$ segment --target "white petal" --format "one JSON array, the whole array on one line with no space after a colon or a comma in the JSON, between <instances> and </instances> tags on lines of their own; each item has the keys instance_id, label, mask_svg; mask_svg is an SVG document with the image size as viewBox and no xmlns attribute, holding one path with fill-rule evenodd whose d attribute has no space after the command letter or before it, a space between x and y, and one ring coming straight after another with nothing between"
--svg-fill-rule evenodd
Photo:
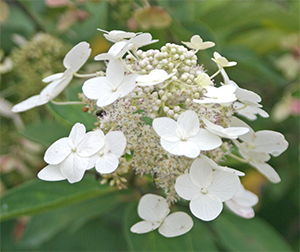
<instances>
[{"instance_id":1,"label":"white petal","mask_svg":"<svg viewBox=\"0 0 300 252\"><path fill-rule=\"evenodd\" d=\"M101 95L97 101L97 106L100 107L104 107L109 105L116 101L117 99L121 98L119 92L113 92L112 89L108 90L109 89L103 89Z\"/></svg>"},{"instance_id":2,"label":"white petal","mask_svg":"<svg viewBox=\"0 0 300 252\"><path fill-rule=\"evenodd\" d=\"M41 91L40 96L44 98L42 99L49 101L57 97L68 85L72 79L72 76L66 76L65 78L59 79L54 81L49 84Z\"/></svg>"},{"instance_id":3,"label":"white petal","mask_svg":"<svg viewBox=\"0 0 300 252\"><path fill-rule=\"evenodd\" d=\"M132 43L134 48L137 49L140 47L154 43L158 41L159 40L152 40L152 35L149 33L145 33L141 34L129 40L131 41L128 41Z\"/></svg>"},{"instance_id":4,"label":"white petal","mask_svg":"<svg viewBox=\"0 0 300 252\"><path fill-rule=\"evenodd\" d=\"M219 167L213 160L206 156L202 154L201 153L200 158L204 160L206 164L212 168L214 170L220 169L219 168Z\"/></svg>"},{"instance_id":5,"label":"white petal","mask_svg":"<svg viewBox=\"0 0 300 252\"><path fill-rule=\"evenodd\" d=\"M211 183L213 179L213 171L211 166L202 158L197 158L192 164L190 170L190 178L194 185L195 185L199 188L204 188L206 189Z\"/></svg>"},{"instance_id":6,"label":"white petal","mask_svg":"<svg viewBox=\"0 0 300 252\"><path fill-rule=\"evenodd\" d=\"M261 102L261 97L257 94L252 91L246 90L247 89L237 88L236 92L235 93L239 101L244 102L248 104L249 101L253 103L257 103Z\"/></svg>"},{"instance_id":7,"label":"white petal","mask_svg":"<svg viewBox=\"0 0 300 252\"><path fill-rule=\"evenodd\" d=\"M126 32L118 30L113 30L109 32L106 31L101 29L96 29L101 31L104 32L108 33L102 35L108 40L112 42L117 42L122 41L122 40L127 38L131 38L137 35L135 34L137 33L130 32Z\"/></svg>"},{"instance_id":8,"label":"white petal","mask_svg":"<svg viewBox=\"0 0 300 252\"><path fill-rule=\"evenodd\" d=\"M172 77L175 73L168 74L167 72L161 69L154 69L156 70L152 70L148 75L141 75L136 78L137 85L142 86L148 86L155 85L159 84Z\"/></svg>"},{"instance_id":9,"label":"white petal","mask_svg":"<svg viewBox=\"0 0 300 252\"><path fill-rule=\"evenodd\" d=\"M112 87L107 80L106 77L94 77L84 82L82 89L84 94L84 95L90 99L98 99L101 95L103 89L107 89L111 90L112 88Z\"/></svg>"},{"instance_id":10,"label":"white petal","mask_svg":"<svg viewBox=\"0 0 300 252\"><path fill-rule=\"evenodd\" d=\"M170 211L168 205L166 201L163 197L157 195L151 194L145 194L140 200L138 207L138 213L141 218L145 220L155 222L159 222L161 223L163 219L167 216Z\"/></svg>"},{"instance_id":11,"label":"white petal","mask_svg":"<svg viewBox=\"0 0 300 252\"><path fill-rule=\"evenodd\" d=\"M83 65L87 60L89 57L91 52L90 45L86 42L80 42L80 43L73 47L67 54L64 59L63 63L65 67L71 69L75 72L77 72Z\"/></svg>"},{"instance_id":12,"label":"white petal","mask_svg":"<svg viewBox=\"0 0 300 252\"><path fill-rule=\"evenodd\" d=\"M169 118L164 117L162 118L158 118L154 119L152 124L153 128L158 135L162 138L168 141L172 141L174 142L180 140L178 135L177 132L177 124L174 120Z\"/></svg>"},{"instance_id":13,"label":"white petal","mask_svg":"<svg viewBox=\"0 0 300 252\"><path fill-rule=\"evenodd\" d=\"M259 200L257 196L253 193L249 191L244 189L244 188L241 183L241 185L239 191L237 192L231 200L238 204L238 205L246 207L251 207L257 204Z\"/></svg>"},{"instance_id":14,"label":"white petal","mask_svg":"<svg viewBox=\"0 0 300 252\"><path fill-rule=\"evenodd\" d=\"M115 57L116 56L110 53L102 53L94 57L94 60L100 61L101 60L109 60L118 59Z\"/></svg>"},{"instance_id":15,"label":"white petal","mask_svg":"<svg viewBox=\"0 0 300 252\"><path fill-rule=\"evenodd\" d=\"M141 221L132 226L130 230L131 232L139 234L147 233L156 229L160 226L161 223L159 222L143 221Z\"/></svg>"},{"instance_id":16,"label":"white petal","mask_svg":"<svg viewBox=\"0 0 300 252\"><path fill-rule=\"evenodd\" d=\"M255 133L255 138L254 142L255 146L255 150L260 151L264 151L273 155L274 156L278 156L287 149L288 145L288 142L287 142L282 134L278 132L267 130L262 130L264 131L259 131Z\"/></svg>"},{"instance_id":17,"label":"white petal","mask_svg":"<svg viewBox=\"0 0 300 252\"><path fill-rule=\"evenodd\" d=\"M37 175L39 179L47 181L58 181L67 179L62 175L62 174L60 170L60 165L49 165L45 167L37 174Z\"/></svg>"},{"instance_id":18,"label":"white petal","mask_svg":"<svg viewBox=\"0 0 300 252\"><path fill-rule=\"evenodd\" d=\"M216 135L212 133L205 129L199 129L199 130L198 134L194 136L189 138L189 142L190 141L196 144L200 149L201 150L212 150L222 145L222 140Z\"/></svg>"},{"instance_id":19,"label":"white petal","mask_svg":"<svg viewBox=\"0 0 300 252\"><path fill-rule=\"evenodd\" d=\"M204 221L210 221L216 218L221 212L223 208L223 206L222 202L218 197L214 195L209 193L203 194L201 193L196 196L191 200L190 205L190 209L194 216Z\"/></svg>"},{"instance_id":20,"label":"white petal","mask_svg":"<svg viewBox=\"0 0 300 252\"><path fill-rule=\"evenodd\" d=\"M116 155L115 155L111 153L109 154L104 154L104 155L99 157L96 162L96 166L95 167L98 172L102 174L109 174L115 171L117 168L119 164L119 161Z\"/></svg>"},{"instance_id":21,"label":"white petal","mask_svg":"<svg viewBox=\"0 0 300 252\"><path fill-rule=\"evenodd\" d=\"M255 133L251 127L243 121L236 117L232 117L230 120L230 126L239 127L244 127L249 129L249 132L243 135L239 136L240 139L246 142L250 142L249 143L253 142L254 134Z\"/></svg>"},{"instance_id":22,"label":"white petal","mask_svg":"<svg viewBox=\"0 0 300 252\"><path fill-rule=\"evenodd\" d=\"M103 132L99 129L98 130L92 131L85 134L83 139L79 144L77 147L77 154L83 157L89 157L96 153L97 152L104 146L105 142L105 137Z\"/></svg>"},{"instance_id":23,"label":"white petal","mask_svg":"<svg viewBox=\"0 0 300 252\"><path fill-rule=\"evenodd\" d=\"M244 149L243 144L245 143L243 143L239 145L239 151L241 155L247 159L251 160L252 161L265 162L269 161L271 157L270 156L268 153L259 151L255 151L254 149L247 150L249 149Z\"/></svg>"},{"instance_id":24,"label":"white petal","mask_svg":"<svg viewBox=\"0 0 300 252\"><path fill-rule=\"evenodd\" d=\"M162 137L160 142L162 147L168 152L174 155L183 155L190 158L194 158L198 157L200 153L200 149L199 148L196 144L191 141L182 141L180 140L176 142L172 142L165 140Z\"/></svg>"},{"instance_id":25,"label":"white petal","mask_svg":"<svg viewBox=\"0 0 300 252\"><path fill-rule=\"evenodd\" d=\"M232 168L220 166L217 166L219 167L215 170L220 170L226 172L228 172L234 174L238 176L245 176L245 173L242 172L238 170Z\"/></svg>"},{"instance_id":26,"label":"white petal","mask_svg":"<svg viewBox=\"0 0 300 252\"><path fill-rule=\"evenodd\" d=\"M249 132L249 129L244 127L228 127L230 128L225 128L223 132L226 138L233 139L235 139L242 135L243 135Z\"/></svg>"},{"instance_id":27,"label":"white petal","mask_svg":"<svg viewBox=\"0 0 300 252\"><path fill-rule=\"evenodd\" d=\"M43 79L42 81L46 83L54 81L59 79L63 77L62 76L65 74L63 73L57 73L52 75L51 75Z\"/></svg>"},{"instance_id":28,"label":"white petal","mask_svg":"<svg viewBox=\"0 0 300 252\"><path fill-rule=\"evenodd\" d=\"M129 94L136 86L135 80L138 75L139 74L130 74L125 77L120 84L117 91L120 95L120 98L122 98Z\"/></svg>"},{"instance_id":29,"label":"white petal","mask_svg":"<svg viewBox=\"0 0 300 252\"><path fill-rule=\"evenodd\" d=\"M249 163L253 166L268 179L272 182L275 183L279 183L281 180L278 174L273 167L272 168L269 164L262 162L260 162L256 160L253 161Z\"/></svg>"},{"instance_id":30,"label":"white petal","mask_svg":"<svg viewBox=\"0 0 300 252\"><path fill-rule=\"evenodd\" d=\"M158 229L159 233L166 237L174 237L185 234L186 233L193 227L193 221L191 217L187 214L183 212L175 212L166 217L166 218L162 224Z\"/></svg>"},{"instance_id":31,"label":"white petal","mask_svg":"<svg viewBox=\"0 0 300 252\"><path fill-rule=\"evenodd\" d=\"M178 195L182 198L186 200L190 200L194 197L200 193L200 188L199 188L195 185L193 183L190 178L190 175L188 174L183 174L176 179L175 188L176 191Z\"/></svg>"},{"instance_id":32,"label":"white petal","mask_svg":"<svg viewBox=\"0 0 300 252\"><path fill-rule=\"evenodd\" d=\"M112 59L114 60L110 60L107 66L106 75L108 82L112 83L114 87L116 87L120 84L124 77L124 67L122 63L117 59Z\"/></svg>"},{"instance_id":33,"label":"white petal","mask_svg":"<svg viewBox=\"0 0 300 252\"><path fill-rule=\"evenodd\" d=\"M122 156L124 152L126 145L126 139L122 131L112 131L106 134L106 145L107 145L109 150L118 157Z\"/></svg>"},{"instance_id":34,"label":"white petal","mask_svg":"<svg viewBox=\"0 0 300 252\"><path fill-rule=\"evenodd\" d=\"M108 60L122 58L124 54L125 54L128 49L129 44L128 41L121 41L116 43L109 49L108 53L103 53L98 55L93 59L98 60Z\"/></svg>"},{"instance_id":35,"label":"white petal","mask_svg":"<svg viewBox=\"0 0 300 252\"><path fill-rule=\"evenodd\" d=\"M181 134L184 134L185 137L191 137L196 135L199 131L199 120L197 115L196 112L192 111L193 110L189 110L183 113L179 116L177 121L178 129Z\"/></svg>"},{"instance_id":36,"label":"white petal","mask_svg":"<svg viewBox=\"0 0 300 252\"><path fill-rule=\"evenodd\" d=\"M253 207L248 207L242 206L238 204L232 200L227 200L229 201L225 201L226 206L233 212L238 215L244 218L250 219L248 218L253 218L255 214L253 209L251 208Z\"/></svg>"},{"instance_id":37,"label":"white petal","mask_svg":"<svg viewBox=\"0 0 300 252\"><path fill-rule=\"evenodd\" d=\"M45 98L42 102L40 95L35 95L19 103L14 106L13 107L11 111L16 113L26 111L39 105L36 104L38 104L42 105L47 103L49 101L46 99Z\"/></svg>"},{"instance_id":38,"label":"white petal","mask_svg":"<svg viewBox=\"0 0 300 252\"><path fill-rule=\"evenodd\" d=\"M65 137L63 138L58 140L51 145L46 151L44 157L45 162L49 164L55 165L61 163L71 152L71 148L69 144L69 141L67 137Z\"/></svg>"},{"instance_id":39,"label":"white petal","mask_svg":"<svg viewBox=\"0 0 300 252\"><path fill-rule=\"evenodd\" d=\"M203 121L206 125L207 127L205 128L214 134L215 134L223 138L236 139L240 135L247 134L245 133L249 132L249 129L245 127L235 127L223 128L222 126L214 124L205 118L202 118Z\"/></svg>"},{"instance_id":40,"label":"white petal","mask_svg":"<svg viewBox=\"0 0 300 252\"><path fill-rule=\"evenodd\" d=\"M72 148L76 148L83 139L85 135L86 131L86 129L84 125L80 123L76 123L72 128L70 133L69 136L69 144Z\"/></svg>"},{"instance_id":41,"label":"white petal","mask_svg":"<svg viewBox=\"0 0 300 252\"><path fill-rule=\"evenodd\" d=\"M61 172L67 179L70 182L68 183L73 183L77 182L81 180L88 166L89 159L87 158L83 158L72 152L64 161L60 164Z\"/></svg>"},{"instance_id":42,"label":"white petal","mask_svg":"<svg viewBox=\"0 0 300 252\"><path fill-rule=\"evenodd\" d=\"M232 198L238 191L240 188L240 180L238 176L234 174L217 170L217 171L214 172L213 180L211 184L207 189L208 192L213 194L217 196L222 201L228 200Z\"/></svg>"}]
</instances>

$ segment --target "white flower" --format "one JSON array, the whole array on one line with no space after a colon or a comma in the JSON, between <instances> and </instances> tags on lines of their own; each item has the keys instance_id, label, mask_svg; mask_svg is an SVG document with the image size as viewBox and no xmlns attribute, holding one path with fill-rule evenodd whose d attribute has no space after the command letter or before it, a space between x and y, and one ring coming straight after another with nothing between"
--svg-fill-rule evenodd
<instances>
[{"instance_id":1,"label":"white flower","mask_svg":"<svg viewBox=\"0 0 300 252\"><path fill-rule=\"evenodd\" d=\"M245 117L250 120L254 120L257 118L256 114L258 114L263 117L265 118L269 117L268 113L261 109L262 105L258 103L261 102L261 97L257 94L255 92L240 88L234 81L230 80L227 74L224 69L221 69L221 73L223 77L225 86L226 85L232 85L236 87L235 95L240 102L236 102L234 103L235 113L236 113Z\"/></svg>"},{"instance_id":2,"label":"white flower","mask_svg":"<svg viewBox=\"0 0 300 252\"><path fill-rule=\"evenodd\" d=\"M43 82L52 82L43 89L39 95L35 95L16 105L12 108L12 112L22 112L28 110L37 106L43 105L47 103L51 100L58 96L68 85L71 81L73 77L73 74L77 72L87 60L91 52L90 45L86 42L81 42L72 48L67 54L64 59L63 63L67 70L63 73L54 74L43 79Z\"/></svg>"},{"instance_id":3,"label":"white flower","mask_svg":"<svg viewBox=\"0 0 300 252\"><path fill-rule=\"evenodd\" d=\"M221 74L223 78L225 86L226 85L232 85L236 87L236 89L235 93L237 97L238 100L246 104L253 104L261 102L261 97L257 94L255 92L240 88L234 81L230 80L225 70L223 69L221 69Z\"/></svg>"},{"instance_id":4,"label":"white flower","mask_svg":"<svg viewBox=\"0 0 300 252\"><path fill-rule=\"evenodd\" d=\"M288 143L282 134L278 132L266 130L255 132L245 123L234 117L231 120L231 125L238 126L245 126L249 128L249 132L239 137L243 142L242 143L236 140L233 141L237 146L241 155L247 160L249 161L249 164L256 168L260 172L268 178L271 182L276 183L280 182L280 178L276 171L268 164L266 163L270 158L270 153L274 156L278 156L287 149Z\"/></svg>"},{"instance_id":5,"label":"white flower","mask_svg":"<svg viewBox=\"0 0 300 252\"><path fill-rule=\"evenodd\" d=\"M172 77L175 73L168 74L167 72L161 69L154 69L156 70L152 70L148 75L141 75L136 78L137 85L140 86L148 86L155 85L159 84Z\"/></svg>"},{"instance_id":6,"label":"white flower","mask_svg":"<svg viewBox=\"0 0 300 252\"><path fill-rule=\"evenodd\" d=\"M258 104L253 104L247 103L249 104L244 104L239 102L235 102L233 105L235 112L236 113L247 118L249 120L256 120L257 118L257 114L264 118L268 118L269 116L269 114L265 111L262 108L261 110L262 105Z\"/></svg>"},{"instance_id":7,"label":"white flower","mask_svg":"<svg viewBox=\"0 0 300 252\"><path fill-rule=\"evenodd\" d=\"M220 166L216 164L213 160L202 154L200 154L200 158L204 160L206 163L210 165L210 166L213 170L214 171L218 170L231 173L236 175L239 176L245 176L245 173L242 172L238 170L231 168L223 166Z\"/></svg>"},{"instance_id":8,"label":"white flower","mask_svg":"<svg viewBox=\"0 0 300 252\"><path fill-rule=\"evenodd\" d=\"M211 47L215 46L215 43L209 41L207 42L203 42L202 38L198 35L194 35L190 40L190 42L181 42L184 44L188 47L192 49L199 50L204 50Z\"/></svg>"},{"instance_id":9,"label":"white flower","mask_svg":"<svg viewBox=\"0 0 300 252\"><path fill-rule=\"evenodd\" d=\"M124 68L122 64L119 60L111 60L108 65L106 73L106 77L97 77L87 80L84 84L82 88L84 95L90 99L97 100L97 107L104 107L111 104L118 99L124 97L130 93L136 86L135 80L138 75L134 74L124 75Z\"/></svg>"},{"instance_id":10,"label":"white flower","mask_svg":"<svg viewBox=\"0 0 300 252\"><path fill-rule=\"evenodd\" d=\"M87 133L84 124L76 123L72 128L69 137L65 137L56 141L46 150L45 154L44 159L46 163L50 164L43 169L38 173L38 177L43 180L52 181L67 179L71 183L77 182L81 180L85 172L88 168L89 162L89 157L93 155L97 152L103 147L104 143L104 136L101 130L92 131Z\"/></svg>"},{"instance_id":11,"label":"white flower","mask_svg":"<svg viewBox=\"0 0 300 252\"><path fill-rule=\"evenodd\" d=\"M215 219L221 212L223 208L223 202L232 198L236 194L239 189L240 183L239 177L232 173L219 170L214 171L212 166L201 157L200 159L196 159L191 166L189 174L185 174L180 176L176 179L175 188L176 191L180 197L186 200L190 200L190 209L194 216L202 220L207 221Z\"/></svg>"},{"instance_id":12,"label":"white flower","mask_svg":"<svg viewBox=\"0 0 300 252\"><path fill-rule=\"evenodd\" d=\"M244 218L251 218L255 215L254 211L252 207L257 204L259 200L257 196L253 193L245 189L241 183L239 191L234 195L234 197L227 201L225 201L226 206L232 211L236 214Z\"/></svg>"},{"instance_id":13,"label":"white flower","mask_svg":"<svg viewBox=\"0 0 300 252\"><path fill-rule=\"evenodd\" d=\"M186 156L190 158L195 158L199 155L201 150L211 150L219 147L222 143L221 139L217 136L213 134L206 130L199 127L199 120L197 114L193 111L189 110L179 115L177 122L172 119L165 117L161 118L157 118L153 120L153 127L156 133L161 137L160 142L162 147L167 151L174 155L182 155Z\"/></svg>"},{"instance_id":14,"label":"white flower","mask_svg":"<svg viewBox=\"0 0 300 252\"><path fill-rule=\"evenodd\" d=\"M107 33L108 34L103 34L106 39L112 42L117 42L121 41L125 39L129 39L136 36L138 34L131 32L127 32L119 30L113 30L108 32L108 31L101 29L98 28L97 30Z\"/></svg>"},{"instance_id":15,"label":"white flower","mask_svg":"<svg viewBox=\"0 0 300 252\"><path fill-rule=\"evenodd\" d=\"M235 93L236 87L235 87L232 85L224 85L222 86L217 88L217 87L210 86L204 87L207 91L208 92L204 93L205 98L201 100L195 99L193 99L193 102L201 104L216 103L223 104L227 104L232 102L236 100L237 99L234 93Z\"/></svg>"},{"instance_id":16,"label":"white flower","mask_svg":"<svg viewBox=\"0 0 300 252\"><path fill-rule=\"evenodd\" d=\"M144 34L140 34L135 37L131 38L128 42L130 43L130 47L135 50L146 45L147 45L158 42L158 40L152 40L152 35L149 33L142 33Z\"/></svg>"},{"instance_id":17,"label":"white flower","mask_svg":"<svg viewBox=\"0 0 300 252\"><path fill-rule=\"evenodd\" d=\"M145 194L140 200L138 207L138 214L144 221L139 222L132 226L130 230L134 233L140 234L147 233L158 228L159 233L166 237L175 237L187 233L193 226L193 222L190 216L183 212L177 212L173 213L168 216L170 210L166 201L163 197L157 195L151 194Z\"/></svg>"},{"instance_id":18,"label":"white flower","mask_svg":"<svg viewBox=\"0 0 300 252\"><path fill-rule=\"evenodd\" d=\"M206 126L205 128L212 133L217 135L221 137L221 138L236 139L241 135L246 134L249 130L249 128L245 127L233 127L223 128L222 126L214 124L204 117L200 119L202 119Z\"/></svg>"},{"instance_id":19,"label":"white flower","mask_svg":"<svg viewBox=\"0 0 300 252\"><path fill-rule=\"evenodd\" d=\"M199 85L205 88L205 87L210 86L214 85L213 84L210 78L206 73L203 72L198 75L196 80Z\"/></svg>"},{"instance_id":20,"label":"white flower","mask_svg":"<svg viewBox=\"0 0 300 252\"><path fill-rule=\"evenodd\" d=\"M95 167L98 172L102 174L106 174L114 172L117 168L119 164L119 158L123 155L126 145L126 139L122 131L110 131L104 138L104 135L103 135L105 143L103 147L101 148L99 152L98 152L90 158L89 167Z\"/></svg>"},{"instance_id":21,"label":"white flower","mask_svg":"<svg viewBox=\"0 0 300 252\"><path fill-rule=\"evenodd\" d=\"M104 60L121 59L125 54L128 50L136 50L140 47L154 43L158 41L159 40L152 40L152 36L148 33L144 33L131 38L130 40L124 40L117 42L111 47L107 53L103 53L98 55L93 59L98 60Z\"/></svg>"},{"instance_id":22,"label":"white flower","mask_svg":"<svg viewBox=\"0 0 300 252\"><path fill-rule=\"evenodd\" d=\"M232 61L230 62L224 57L219 54L218 52L214 52L214 58L211 59L218 64L221 68L234 66L237 65L237 62Z\"/></svg>"},{"instance_id":23,"label":"white flower","mask_svg":"<svg viewBox=\"0 0 300 252\"><path fill-rule=\"evenodd\" d=\"M117 60L121 59L124 55L129 49L130 43L129 41L122 41L118 42L113 45L112 46L107 53L102 53L94 57L96 58L93 59L98 60Z\"/></svg>"}]
</instances>

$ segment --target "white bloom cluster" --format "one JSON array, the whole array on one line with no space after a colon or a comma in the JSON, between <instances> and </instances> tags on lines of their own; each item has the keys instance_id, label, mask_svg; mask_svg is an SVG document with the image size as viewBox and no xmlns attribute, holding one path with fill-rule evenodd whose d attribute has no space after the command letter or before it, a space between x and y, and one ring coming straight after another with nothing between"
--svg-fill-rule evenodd
<instances>
[{"instance_id":1,"label":"white bloom cluster","mask_svg":"<svg viewBox=\"0 0 300 252\"><path fill-rule=\"evenodd\" d=\"M98 122L94 131L86 133L85 126L79 123L74 125L69 136L58 140L49 147L45 154L45 160L49 165L39 172L38 177L43 180L54 181L66 179L71 183L80 181L86 171L93 168L103 176L104 181L122 179L126 181L125 176L131 168L137 174L152 174L156 185L164 190L166 198L148 193L141 198L138 208L138 214L144 220L132 226L131 231L135 233L145 233L158 228L159 233L167 237L172 237L184 234L192 228L194 222L186 213L178 212L169 215L171 205L181 198L190 201L190 210L194 216L204 221L214 220L223 210L223 202L235 213L245 218L250 218L254 216L253 206L258 202L257 196L243 188L239 178L245 174L232 168L220 166L219 162L225 160L225 156L229 155L250 164L263 174L272 182L276 183L280 181L279 175L267 162L271 155L278 156L289 146L281 133L266 130L255 132L245 123L233 115L237 114L253 120L258 116L269 117L262 108L260 96L251 91L241 88L227 76L224 68L234 66L238 63L226 59L215 51L212 59L219 69L210 77L198 63L197 52L214 46L214 42L204 42L199 35L193 36L190 42L183 42L190 50L181 45L168 43L160 49L141 50L138 48L156 42L149 33L129 33L117 30L108 32L101 29L106 39L114 43L108 52L96 56L95 60L105 61L107 71L84 75L76 73L87 60L91 52L88 43L82 42L77 45L67 54L63 63L67 70L63 73L54 74L43 80L51 83L38 95L30 98L14 106L12 111L19 112L47 103L57 96L70 82L73 76L87 78L92 77L83 83L81 98L90 114L97 116ZM223 77L224 83L216 84L213 78L220 73ZM241 156L236 156L231 153L235 145Z\"/></svg>"}]
</instances>

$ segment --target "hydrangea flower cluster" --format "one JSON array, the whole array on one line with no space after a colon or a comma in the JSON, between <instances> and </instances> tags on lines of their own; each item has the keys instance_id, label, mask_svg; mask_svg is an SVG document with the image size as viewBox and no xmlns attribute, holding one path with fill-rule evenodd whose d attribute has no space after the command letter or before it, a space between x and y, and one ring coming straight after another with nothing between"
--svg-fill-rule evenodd
<instances>
[{"instance_id":1,"label":"hydrangea flower cluster","mask_svg":"<svg viewBox=\"0 0 300 252\"><path fill-rule=\"evenodd\" d=\"M193 36L189 42L183 42L186 46L168 43L160 49L140 50L141 47L157 42L149 33L130 33L116 30L108 32L101 30L107 40L114 43L108 52L96 56L95 60L104 62L106 66L98 72L86 75L77 73L87 60L91 52L88 42L82 42L75 46L66 56L64 60L65 72L49 76L43 81L51 83L40 94L32 97L14 106L12 111L21 112L46 103L55 98L71 81L73 77L91 78L83 83L81 99L86 111L97 117L98 121L93 131L87 133L83 124L78 123L73 126L69 136L58 140L49 147L45 154L44 160L49 164L39 172L38 178L49 181L67 180L71 183L80 181L86 171L94 168L103 178L104 182L110 180L111 184L124 185L127 173L131 170L140 175L149 174L154 178L156 187L163 189L166 197L150 194L144 195L139 202L138 214L144 220L132 226L131 231L135 233L146 233L158 228L159 233L167 237L174 237L188 232L193 226L192 218L183 212L169 214L171 205L181 199L190 201L189 207L194 216L204 221L210 221L218 217L223 208L223 203L235 213L247 219L254 216L253 206L258 202L257 196L243 187L239 177L246 174L233 168L221 166L220 162L225 161L227 155L250 164L275 184L280 181L279 175L267 162L271 155L277 156L287 149L288 144L283 135L277 132L266 130L255 132L244 122L236 117L236 114L254 120L257 116L268 117L267 113L262 108L260 96L253 92L239 87L234 81L230 80L224 69L238 64L214 52L212 60L216 63L217 71L210 76L198 62L197 52L214 46L214 42L204 42L199 35ZM223 82L217 84L214 79L218 74L222 74ZM238 150L240 156L232 155L234 149Z\"/></svg>"}]
</instances>

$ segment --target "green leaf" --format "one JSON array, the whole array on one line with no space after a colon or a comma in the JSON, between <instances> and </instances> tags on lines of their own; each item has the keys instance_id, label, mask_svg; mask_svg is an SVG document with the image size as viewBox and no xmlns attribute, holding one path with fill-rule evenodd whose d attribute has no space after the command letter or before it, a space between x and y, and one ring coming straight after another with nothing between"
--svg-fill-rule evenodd
<instances>
[{"instance_id":1,"label":"green leaf","mask_svg":"<svg viewBox=\"0 0 300 252\"><path fill-rule=\"evenodd\" d=\"M68 228L74 232L75 232L85 225L88 222L96 217L100 216L113 209L122 203L126 197L124 197L124 192L127 193L126 191L116 191L88 200L49 212L34 216L26 226L25 232L20 245L27 247L36 247L41 245L46 242L51 240L55 236L62 231Z\"/></svg>"},{"instance_id":2,"label":"green leaf","mask_svg":"<svg viewBox=\"0 0 300 252\"><path fill-rule=\"evenodd\" d=\"M128 251L126 242L122 233L122 229L119 223L110 218L110 214L102 215L98 218L92 220L86 224L79 230L74 231L72 226L65 230L60 233L51 240L47 242L37 249L36 251ZM112 212L122 216L123 211L119 212L120 207L118 207L111 211Z\"/></svg>"},{"instance_id":3,"label":"green leaf","mask_svg":"<svg viewBox=\"0 0 300 252\"><path fill-rule=\"evenodd\" d=\"M82 111L83 106L85 105L66 105L62 106L60 105L56 105L52 103L49 103L48 106L56 117L57 117L57 119L66 124L69 126L72 126L78 122L82 123L86 126L87 130L91 130L96 127L95 126L95 122L97 121L96 117L95 117L88 113Z\"/></svg>"},{"instance_id":4,"label":"green leaf","mask_svg":"<svg viewBox=\"0 0 300 252\"><path fill-rule=\"evenodd\" d=\"M273 83L279 86L286 85L286 80L277 72L269 66L267 62L260 57L253 51L249 49L241 47L229 46L222 50L222 54L230 60L238 61L238 66L234 68L234 71L231 69L229 76L233 76L233 80L237 79L239 78L235 78L235 74L236 75L242 76L246 83L254 82L258 79L265 84L269 82L269 85Z\"/></svg>"},{"instance_id":5,"label":"green leaf","mask_svg":"<svg viewBox=\"0 0 300 252\"><path fill-rule=\"evenodd\" d=\"M28 126L25 129L21 130L20 134L29 139L44 145L44 146L48 146L57 140L57 139L68 136L70 131L70 128L56 121L44 120L37 124L36 123Z\"/></svg>"},{"instance_id":6,"label":"green leaf","mask_svg":"<svg viewBox=\"0 0 300 252\"><path fill-rule=\"evenodd\" d=\"M90 40L92 36L97 35L98 35L96 29L98 28L102 28L106 27L107 19L109 11L108 10L108 5L107 1L104 1L100 3L94 2L88 2L85 4L85 8L88 13L89 13L89 17L83 22L77 22L73 27L72 25L72 30L74 30L77 35L76 38L81 41L84 40Z\"/></svg>"},{"instance_id":7,"label":"green leaf","mask_svg":"<svg viewBox=\"0 0 300 252\"><path fill-rule=\"evenodd\" d=\"M130 203L124 216L124 229L126 238L130 251L218 251L218 250L214 243L213 238L209 231L205 226L204 223L197 219L194 219L194 226L191 231L184 235L172 238L167 238L158 233L158 229L153 231L145 234L135 234L130 231L131 226L141 220L137 214L137 203Z\"/></svg>"},{"instance_id":8,"label":"green leaf","mask_svg":"<svg viewBox=\"0 0 300 252\"><path fill-rule=\"evenodd\" d=\"M101 195L110 193L117 189L104 185L102 185L90 176L85 176L82 181L75 184L71 184L66 181L53 182L49 182L38 180L34 180L23 184L8 191L1 199L1 208L0 220L4 220L13 218L24 215L31 215L41 213L53 209L68 205Z\"/></svg>"},{"instance_id":9,"label":"green leaf","mask_svg":"<svg viewBox=\"0 0 300 252\"><path fill-rule=\"evenodd\" d=\"M249 220L241 218L232 214L222 213L218 218L211 223L219 237L220 241L228 250L233 251L293 251L293 250L280 234L270 225L263 220L257 217Z\"/></svg>"}]
</instances>

